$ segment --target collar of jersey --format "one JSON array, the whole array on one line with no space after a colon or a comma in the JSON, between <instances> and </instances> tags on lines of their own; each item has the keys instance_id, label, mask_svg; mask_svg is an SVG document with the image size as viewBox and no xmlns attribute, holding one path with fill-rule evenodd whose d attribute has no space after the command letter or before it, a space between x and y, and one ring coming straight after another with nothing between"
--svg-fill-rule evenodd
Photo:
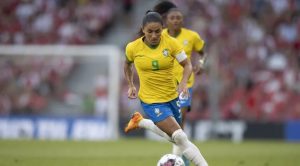
<instances>
[{"instance_id":1,"label":"collar of jersey","mask_svg":"<svg viewBox=\"0 0 300 166\"><path fill-rule=\"evenodd\" d=\"M181 27L179 33L177 35L174 36L174 38L177 38L181 34L182 31L182 28ZM172 36L169 34L169 30L167 29L167 33L168 33L168 35ZM173 36L172 37L173 37Z\"/></svg>"},{"instance_id":2,"label":"collar of jersey","mask_svg":"<svg viewBox=\"0 0 300 166\"><path fill-rule=\"evenodd\" d=\"M145 41L144 43L144 38L146 37L142 37L142 41L145 45L151 49L155 49L159 47L158 46L160 45L161 39L159 43L159 44L158 44L154 46L148 45Z\"/></svg>"}]
</instances>

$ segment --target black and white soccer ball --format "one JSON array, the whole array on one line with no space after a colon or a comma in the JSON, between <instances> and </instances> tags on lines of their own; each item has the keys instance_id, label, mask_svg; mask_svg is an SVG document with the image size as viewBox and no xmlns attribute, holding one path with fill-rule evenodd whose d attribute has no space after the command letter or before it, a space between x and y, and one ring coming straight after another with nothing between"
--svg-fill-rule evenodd
<instances>
[{"instance_id":1,"label":"black and white soccer ball","mask_svg":"<svg viewBox=\"0 0 300 166\"><path fill-rule=\"evenodd\" d=\"M184 162L181 157L178 156L173 154L165 154L165 155L161 157L157 164L157 166L185 166Z\"/></svg>"}]
</instances>

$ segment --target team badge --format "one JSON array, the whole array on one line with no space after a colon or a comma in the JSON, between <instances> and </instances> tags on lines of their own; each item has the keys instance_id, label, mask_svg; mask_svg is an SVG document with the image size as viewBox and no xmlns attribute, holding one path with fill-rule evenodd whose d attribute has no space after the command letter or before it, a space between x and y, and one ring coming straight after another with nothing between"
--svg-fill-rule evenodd
<instances>
[{"instance_id":1,"label":"team badge","mask_svg":"<svg viewBox=\"0 0 300 166\"><path fill-rule=\"evenodd\" d=\"M164 49L162 52L165 57L169 56L169 50L168 49Z\"/></svg>"}]
</instances>

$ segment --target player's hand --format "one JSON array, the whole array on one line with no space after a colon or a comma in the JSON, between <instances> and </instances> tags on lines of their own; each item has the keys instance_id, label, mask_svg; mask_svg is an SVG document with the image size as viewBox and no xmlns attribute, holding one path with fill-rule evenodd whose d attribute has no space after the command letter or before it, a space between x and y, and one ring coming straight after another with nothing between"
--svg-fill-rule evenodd
<instances>
[{"instance_id":1,"label":"player's hand","mask_svg":"<svg viewBox=\"0 0 300 166\"><path fill-rule=\"evenodd\" d=\"M197 64L193 67L193 70L196 75L200 75L200 74L204 73L204 69L199 66L201 65Z\"/></svg>"},{"instance_id":2,"label":"player's hand","mask_svg":"<svg viewBox=\"0 0 300 166\"><path fill-rule=\"evenodd\" d=\"M188 98L189 94L188 89L186 86L186 84L183 85L182 83L179 83L178 88L177 90L179 95L180 95L181 98Z\"/></svg>"},{"instance_id":3,"label":"player's hand","mask_svg":"<svg viewBox=\"0 0 300 166\"><path fill-rule=\"evenodd\" d=\"M135 87L136 86L131 86L133 87L129 87L128 92L128 98L132 99L136 99L137 97L137 91Z\"/></svg>"}]
</instances>

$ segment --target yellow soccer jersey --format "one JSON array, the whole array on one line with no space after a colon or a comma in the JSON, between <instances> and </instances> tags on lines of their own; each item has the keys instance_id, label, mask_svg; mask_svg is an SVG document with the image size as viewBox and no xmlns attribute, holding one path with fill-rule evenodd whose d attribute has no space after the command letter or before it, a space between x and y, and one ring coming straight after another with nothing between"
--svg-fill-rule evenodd
<instances>
[{"instance_id":1,"label":"yellow soccer jersey","mask_svg":"<svg viewBox=\"0 0 300 166\"><path fill-rule=\"evenodd\" d=\"M189 30L185 28L181 28L181 31L179 35L175 37L183 46L184 50L187 55L188 58L190 59L193 51L197 51L198 52L202 50L204 45L204 42L198 34L198 33L195 32L191 30ZM176 80L179 83L181 80L183 76L183 67L177 62L175 62L174 65L174 72ZM193 72L188 81L188 87L192 87L194 83L194 76ZM167 29L163 29L163 34L168 34Z\"/></svg>"},{"instance_id":2,"label":"yellow soccer jersey","mask_svg":"<svg viewBox=\"0 0 300 166\"><path fill-rule=\"evenodd\" d=\"M176 84L174 81L174 72L173 74L174 61L177 61L175 56L183 52L182 46L177 40L173 38L168 35L161 35L161 39L159 45L155 48L151 48L144 43L142 37L128 44L126 48L126 56L127 60L134 63L136 69L139 76L140 83L140 87L138 95L140 99L144 102L148 104L155 103L161 103L168 102L174 99L178 96L176 89Z\"/></svg>"}]
</instances>

